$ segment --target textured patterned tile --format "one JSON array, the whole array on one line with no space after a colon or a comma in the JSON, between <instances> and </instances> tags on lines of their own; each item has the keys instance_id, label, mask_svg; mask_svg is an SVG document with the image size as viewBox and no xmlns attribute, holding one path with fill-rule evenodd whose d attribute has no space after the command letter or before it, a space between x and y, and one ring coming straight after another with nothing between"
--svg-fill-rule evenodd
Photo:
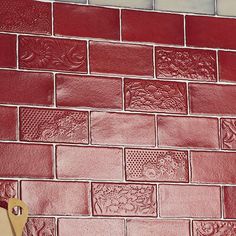
<instances>
[{"instance_id":1,"label":"textured patterned tile","mask_svg":"<svg viewBox=\"0 0 236 236\"><path fill-rule=\"evenodd\" d=\"M221 119L221 144L223 149L236 149L236 119Z\"/></svg>"},{"instance_id":2,"label":"textured patterned tile","mask_svg":"<svg viewBox=\"0 0 236 236\"><path fill-rule=\"evenodd\" d=\"M229 187L224 187L224 218L235 218L236 220L236 187L234 186L227 186Z\"/></svg>"},{"instance_id":3,"label":"textured patterned tile","mask_svg":"<svg viewBox=\"0 0 236 236\"><path fill-rule=\"evenodd\" d=\"M231 16L236 16L236 1L232 0L217 0L217 13L218 15Z\"/></svg>"},{"instance_id":4,"label":"textured patterned tile","mask_svg":"<svg viewBox=\"0 0 236 236\"><path fill-rule=\"evenodd\" d=\"M12 198L17 197L17 181L1 180L0 181L0 202L7 202L9 198Z\"/></svg>"}]
</instances>

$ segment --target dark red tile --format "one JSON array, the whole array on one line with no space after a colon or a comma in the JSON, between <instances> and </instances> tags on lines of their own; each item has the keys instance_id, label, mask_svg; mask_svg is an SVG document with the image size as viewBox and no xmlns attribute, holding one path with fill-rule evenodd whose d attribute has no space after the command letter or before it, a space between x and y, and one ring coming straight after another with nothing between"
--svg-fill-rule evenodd
<instances>
[{"instance_id":1,"label":"dark red tile","mask_svg":"<svg viewBox=\"0 0 236 236\"><path fill-rule=\"evenodd\" d=\"M158 124L158 133L159 145L163 147L173 146L180 147L205 148L209 148L216 149L219 147L218 128L218 123L217 119L211 118L189 117L181 117L159 116L157 124Z\"/></svg>"},{"instance_id":2,"label":"dark red tile","mask_svg":"<svg viewBox=\"0 0 236 236\"><path fill-rule=\"evenodd\" d=\"M217 77L216 51L193 49L179 48L165 47L155 47L156 69L156 76L159 78L165 78L190 80L205 81L216 81Z\"/></svg>"},{"instance_id":3,"label":"dark red tile","mask_svg":"<svg viewBox=\"0 0 236 236\"><path fill-rule=\"evenodd\" d=\"M21 191L22 199L28 206L30 210L30 214L43 215L88 215L89 213L88 205L89 191L89 184L86 182L75 182L47 181L22 181L21 186Z\"/></svg>"},{"instance_id":4,"label":"dark red tile","mask_svg":"<svg viewBox=\"0 0 236 236\"><path fill-rule=\"evenodd\" d=\"M12 1L5 0L1 0L0 17L0 31L19 32L25 33L44 34L51 34L51 4L49 3L42 2L30 0L10 0Z\"/></svg>"},{"instance_id":5,"label":"dark red tile","mask_svg":"<svg viewBox=\"0 0 236 236\"><path fill-rule=\"evenodd\" d=\"M100 38L119 40L120 38L119 10L117 9L106 8L90 6L83 6L68 4L62 4L56 3L54 6L54 20L55 34L60 35L66 35L83 37Z\"/></svg>"},{"instance_id":6,"label":"dark red tile","mask_svg":"<svg viewBox=\"0 0 236 236\"><path fill-rule=\"evenodd\" d=\"M91 136L93 144L102 144L125 145L138 145L155 146L155 125L154 116L150 115L146 115L118 113L92 112L91 115Z\"/></svg>"},{"instance_id":7,"label":"dark red tile","mask_svg":"<svg viewBox=\"0 0 236 236\"><path fill-rule=\"evenodd\" d=\"M16 36L14 35L0 34L0 67L16 68L16 59L17 61L16 54ZM1 25L1 20L0 23ZM1 12L1 8L0 10Z\"/></svg>"},{"instance_id":8,"label":"dark red tile","mask_svg":"<svg viewBox=\"0 0 236 236\"><path fill-rule=\"evenodd\" d=\"M223 149L236 149L236 119L232 119L228 118L230 119L221 119L221 145Z\"/></svg>"},{"instance_id":9,"label":"dark red tile","mask_svg":"<svg viewBox=\"0 0 236 236\"><path fill-rule=\"evenodd\" d=\"M5 202L5 208L7 205L8 199L11 198L17 197L17 181L4 180L0 180L0 207L4 207L2 206Z\"/></svg>"},{"instance_id":10,"label":"dark red tile","mask_svg":"<svg viewBox=\"0 0 236 236\"><path fill-rule=\"evenodd\" d=\"M52 160L53 150L51 145L40 145L30 144L4 143L0 143L1 157L0 176L7 177L20 177L43 178L52 178L53 176L52 170L53 166Z\"/></svg>"},{"instance_id":11,"label":"dark red tile","mask_svg":"<svg viewBox=\"0 0 236 236\"><path fill-rule=\"evenodd\" d=\"M82 143L88 143L88 113L84 112L68 110L48 109L22 108L20 108L20 139L26 141L32 141L55 142Z\"/></svg>"},{"instance_id":12,"label":"dark red tile","mask_svg":"<svg viewBox=\"0 0 236 236\"><path fill-rule=\"evenodd\" d=\"M169 14L159 13L140 11L126 10L122 10L122 39L126 41L131 41L152 42L164 44L178 44L183 45L184 41L184 20L182 15Z\"/></svg>"},{"instance_id":13,"label":"dark red tile","mask_svg":"<svg viewBox=\"0 0 236 236\"><path fill-rule=\"evenodd\" d=\"M235 49L236 47L235 40L236 42L236 19L212 17L186 16L186 31L187 45L215 48L224 48Z\"/></svg>"},{"instance_id":14,"label":"dark red tile","mask_svg":"<svg viewBox=\"0 0 236 236\"><path fill-rule=\"evenodd\" d=\"M236 187L232 187L228 186L229 187L224 187L224 218L236 218Z\"/></svg>"},{"instance_id":15,"label":"dark red tile","mask_svg":"<svg viewBox=\"0 0 236 236\"><path fill-rule=\"evenodd\" d=\"M180 182L188 182L188 156L187 152L181 151L164 150L158 149L160 150L152 149L125 149L125 156L126 176L126 180L131 181L153 181L157 182L161 181Z\"/></svg>"},{"instance_id":16,"label":"dark red tile","mask_svg":"<svg viewBox=\"0 0 236 236\"><path fill-rule=\"evenodd\" d=\"M44 105L51 106L53 103L53 92L54 88L52 74L47 73L33 72L25 72L5 70L0 70L0 103L11 104L19 104L40 105Z\"/></svg>"},{"instance_id":17,"label":"dark red tile","mask_svg":"<svg viewBox=\"0 0 236 236\"><path fill-rule=\"evenodd\" d=\"M147 217L145 216L153 217L157 217L157 206L156 185L127 184L117 183L92 183L92 203L93 215L98 216L138 216Z\"/></svg>"},{"instance_id":18,"label":"dark red tile","mask_svg":"<svg viewBox=\"0 0 236 236\"><path fill-rule=\"evenodd\" d=\"M187 114L187 92L185 83L171 82L152 80L147 80L125 79L125 106L126 110L141 111L159 112L172 113L180 113Z\"/></svg>"},{"instance_id":19,"label":"dark red tile","mask_svg":"<svg viewBox=\"0 0 236 236\"><path fill-rule=\"evenodd\" d=\"M93 40L90 44L90 69L92 73L102 73L115 74L148 76L153 77L154 72L153 71L153 50L151 46L147 46L130 44L113 43L101 42L95 42Z\"/></svg>"},{"instance_id":20,"label":"dark red tile","mask_svg":"<svg viewBox=\"0 0 236 236\"><path fill-rule=\"evenodd\" d=\"M86 41L63 39L44 37L35 37L19 36L19 62L20 68L35 69L49 70L64 71L74 71L83 73L87 72L87 54Z\"/></svg>"},{"instance_id":21,"label":"dark red tile","mask_svg":"<svg viewBox=\"0 0 236 236\"><path fill-rule=\"evenodd\" d=\"M57 105L60 106L81 107L102 108L107 108L122 109L122 82L120 78L101 77L83 76L59 75L56 76L57 92Z\"/></svg>"},{"instance_id":22,"label":"dark red tile","mask_svg":"<svg viewBox=\"0 0 236 236\"><path fill-rule=\"evenodd\" d=\"M17 108L15 107L2 107L4 106L0 107L0 139L5 140L16 140L16 135L17 117Z\"/></svg>"},{"instance_id":23,"label":"dark red tile","mask_svg":"<svg viewBox=\"0 0 236 236\"><path fill-rule=\"evenodd\" d=\"M160 207L160 217L200 217L213 218L217 218L221 217L221 212L220 191L220 187L216 186L204 186L182 185L159 185Z\"/></svg>"}]
</instances>

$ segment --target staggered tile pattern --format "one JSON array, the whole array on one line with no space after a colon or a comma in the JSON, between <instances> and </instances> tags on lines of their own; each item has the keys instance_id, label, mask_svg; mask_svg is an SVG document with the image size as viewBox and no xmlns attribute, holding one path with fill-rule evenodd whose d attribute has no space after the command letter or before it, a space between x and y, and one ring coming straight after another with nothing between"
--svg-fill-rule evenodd
<instances>
[{"instance_id":1,"label":"staggered tile pattern","mask_svg":"<svg viewBox=\"0 0 236 236\"><path fill-rule=\"evenodd\" d=\"M70 235L93 236L151 236L155 235L174 236L236 236L236 78L236 33L235 4L233 0L211 0L180 0L140 0L134 1L116 0L59 0L43 2L30 0L10 1L3 0L0 9L0 207L7 208L8 198L17 197L22 199L30 206L30 217L24 230L24 236L66 236ZM231 17L221 17L214 14Z\"/></svg>"}]
</instances>

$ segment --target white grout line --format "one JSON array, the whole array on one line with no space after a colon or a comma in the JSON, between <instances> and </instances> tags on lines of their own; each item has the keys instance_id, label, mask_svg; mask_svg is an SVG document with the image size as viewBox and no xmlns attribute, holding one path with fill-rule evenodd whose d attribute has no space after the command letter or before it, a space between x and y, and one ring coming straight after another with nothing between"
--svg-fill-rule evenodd
<instances>
[{"instance_id":1,"label":"white grout line","mask_svg":"<svg viewBox=\"0 0 236 236\"><path fill-rule=\"evenodd\" d=\"M120 32L119 30L120 36L120 41L122 41L122 35L123 37L122 30L122 11L123 10L119 9L119 22L120 28L119 26Z\"/></svg>"},{"instance_id":2,"label":"white grout line","mask_svg":"<svg viewBox=\"0 0 236 236\"><path fill-rule=\"evenodd\" d=\"M183 21L184 19L184 27L183 25L184 29L184 46L186 47L187 46L186 41L187 43L186 32L186 16L184 13L183 19L184 17Z\"/></svg>"},{"instance_id":3,"label":"white grout line","mask_svg":"<svg viewBox=\"0 0 236 236\"><path fill-rule=\"evenodd\" d=\"M52 171L54 178L54 180L57 180L57 159L56 154L57 156L56 151L56 146L57 145L53 144L53 155L52 153L53 160L52 158L53 167L52 165L53 171Z\"/></svg>"},{"instance_id":4,"label":"white grout line","mask_svg":"<svg viewBox=\"0 0 236 236\"><path fill-rule=\"evenodd\" d=\"M90 69L90 41L87 41L86 47L87 51L87 70L89 76L91 74Z\"/></svg>"},{"instance_id":5,"label":"white grout line","mask_svg":"<svg viewBox=\"0 0 236 236\"><path fill-rule=\"evenodd\" d=\"M16 34L16 69L19 69L19 34Z\"/></svg>"},{"instance_id":6,"label":"white grout line","mask_svg":"<svg viewBox=\"0 0 236 236\"><path fill-rule=\"evenodd\" d=\"M57 73L53 72L53 85L54 89L53 94L53 107L56 108L57 106L57 93L56 78L56 74Z\"/></svg>"},{"instance_id":7,"label":"white grout line","mask_svg":"<svg viewBox=\"0 0 236 236\"><path fill-rule=\"evenodd\" d=\"M121 93L122 91L122 111L125 112L125 80L123 77L121 82L122 84Z\"/></svg>"},{"instance_id":8,"label":"white grout line","mask_svg":"<svg viewBox=\"0 0 236 236\"><path fill-rule=\"evenodd\" d=\"M17 113L16 128L16 141L20 141L20 113L19 106L17 106Z\"/></svg>"}]
</instances>

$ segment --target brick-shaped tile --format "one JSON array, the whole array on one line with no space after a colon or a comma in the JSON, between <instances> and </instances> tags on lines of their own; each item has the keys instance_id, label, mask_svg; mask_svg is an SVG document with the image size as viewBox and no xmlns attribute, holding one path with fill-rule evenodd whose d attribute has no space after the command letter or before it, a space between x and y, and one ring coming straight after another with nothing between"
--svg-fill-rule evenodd
<instances>
[{"instance_id":1,"label":"brick-shaped tile","mask_svg":"<svg viewBox=\"0 0 236 236\"><path fill-rule=\"evenodd\" d=\"M18 186L17 181L3 180L0 179L0 207L4 207L7 208L7 203L9 198L12 198L17 197L17 190Z\"/></svg>"},{"instance_id":2,"label":"brick-shaped tile","mask_svg":"<svg viewBox=\"0 0 236 236\"><path fill-rule=\"evenodd\" d=\"M221 119L221 147L224 149L236 149L236 119L232 119L228 118L229 119Z\"/></svg>"},{"instance_id":3,"label":"brick-shaped tile","mask_svg":"<svg viewBox=\"0 0 236 236\"><path fill-rule=\"evenodd\" d=\"M236 187L234 186L227 186L229 187L224 187L223 200L224 198L224 218L235 218L236 220Z\"/></svg>"}]
</instances>

